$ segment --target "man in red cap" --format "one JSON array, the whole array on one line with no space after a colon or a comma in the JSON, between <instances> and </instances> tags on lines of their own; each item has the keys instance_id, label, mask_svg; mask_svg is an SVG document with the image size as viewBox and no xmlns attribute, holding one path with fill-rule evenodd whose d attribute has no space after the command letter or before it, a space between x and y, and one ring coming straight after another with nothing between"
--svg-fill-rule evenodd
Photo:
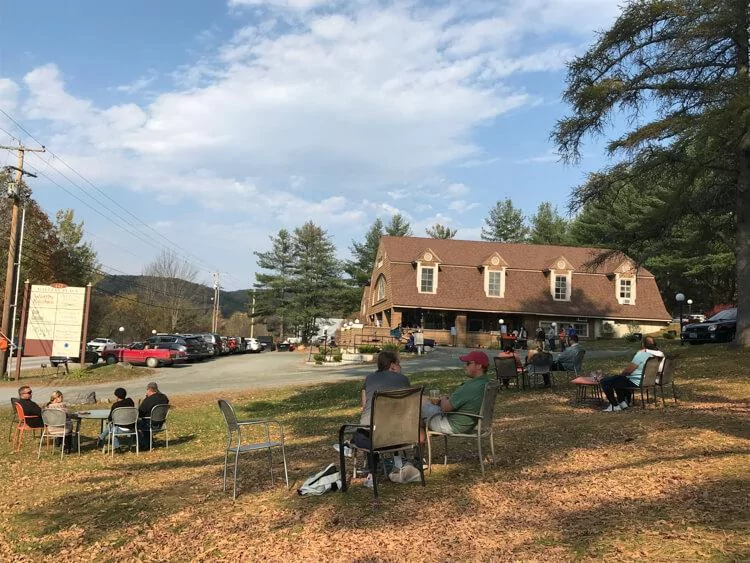
<instances>
[{"instance_id":1,"label":"man in red cap","mask_svg":"<svg viewBox=\"0 0 750 563\"><path fill-rule=\"evenodd\" d=\"M485 387L488 382L487 374L489 363L489 358L483 351L475 350L458 358L465 363L465 371L469 379L460 385L450 396L442 396L438 405L433 404L428 400L424 401L422 407L422 415L429 429L448 434L454 434L465 433L473 429L476 423L476 419L459 413L450 414L456 410L462 413L479 414L483 400Z\"/></svg>"}]
</instances>

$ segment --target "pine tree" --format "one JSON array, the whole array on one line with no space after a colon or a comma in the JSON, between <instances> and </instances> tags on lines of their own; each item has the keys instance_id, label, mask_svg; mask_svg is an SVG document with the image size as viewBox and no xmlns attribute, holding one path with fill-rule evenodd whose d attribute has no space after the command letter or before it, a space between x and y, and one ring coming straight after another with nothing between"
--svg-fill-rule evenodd
<instances>
[{"instance_id":1,"label":"pine tree","mask_svg":"<svg viewBox=\"0 0 750 563\"><path fill-rule=\"evenodd\" d=\"M352 245L350 249L353 259L346 262L344 266L344 270L351 280L351 284L358 288L365 286L370 280L372 273L381 236L384 234L384 226L380 217L376 219L366 233L363 242L352 241Z\"/></svg>"},{"instance_id":2,"label":"pine tree","mask_svg":"<svg viewBox=\"0 0 750 563\"><path fill-rule=\"evenodd\" d=\"M609 141L609 156L621 156L622 163L577 189L572 204L580 210L587 202L603 199L615 183L626 181L643 188L648 197L648 176L673 174L678 180L671 202L628 246L637 245L659 233L662 237L671 232L675 215L732 216L734 235L716 233L727 240L733 238L736 260L736 291L738 310L736 340L741 346L750 347L750 141L747 134L747 116L750 111L750 4L745 0L630 0L611 29L600 35L593 47L569 64L568 85L563 98L572 105L573 113L557 123L553 136L564 159L571 161L579 160L581 143L588 135L602 135L613 119L633 125L626 133Z\"/></svg>"},{"instance_id":3,"label":"pine tree","mask_svg":"<svg viewBox=\"0 0 750 563\"><path fill-rule=\"evenodd\" d=\"M385 234L392 236L412 236L411 226L404 216L402 216L399 212L391 217L389 224L385 226Z\"/></svg>"},{"instance_id":4,"label":"pine tree","mask_svg":"<svg viewBox=\"0 0 750 563\"><path fill-rule=\"evenodd\" d=\"M281 229L276 236L269 237L272 243L271 250L264 252L255 252L258 267L266 272L256 273L256 281L254 285L257 289L255 313L257 317L265 319L268 324L279 327L278 334L282 338L286 335L285 319L290 316L291 308L290 302L291 295L290 288L294 271L295 259L291 234L285 229Z\"/></svg>"},{"instance_id":5,"label":"pine tree","mask_svg":"<svg viewBox=\"0 0 750 563\"><path fill-rule=\"evenodd\" d=\"M558 213L556 208L553 208L551 203L547 202L541 202L535 215L531 216L530 221L530 242L537 244L563 245L568 243L568 221Z\"/></svg>"},{"instance_id":6,"label":"pine tree","mask_svg":"<svg viewBox=\"0 0 750 563\"><path fill-rule=\"evenodd\" d=\"M528 237L528 229L526 225L523 213L514 207L512 201L507 198L502 201L498 201L485 220L486 228L482 227L481 236L482 240L497 242L526 242Z\"/></svg>"},{"instance_id":7,"label":"pine tree","mask_svg":"<svg viewBox=\"0 0 750 563\"><path fill-rule=\"evenodd\" d=\"M441 239L452 239L457 235L457 230L443 225L438 223L437 223L431 227L426 228L425 231L428 236L432 238Z\"/></svg>"}]
</instances>

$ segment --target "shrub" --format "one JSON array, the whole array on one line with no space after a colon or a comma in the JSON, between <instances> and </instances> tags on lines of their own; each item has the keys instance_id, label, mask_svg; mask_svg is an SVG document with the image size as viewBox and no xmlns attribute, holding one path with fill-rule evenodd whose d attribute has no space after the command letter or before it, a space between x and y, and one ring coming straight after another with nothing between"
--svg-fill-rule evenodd
<instances>
[{"instance_id":1,"label":"shrub","mask_svg":"<svg viewBox=\"0 0 750 563\"><path fill-rule=\"evenodd\" d=\"M362 344L364 345L360 345L358 349L359 353L364 354L376 353L380 352L380 347L379 347L375 345L367 344Z\"/></svg>"},{"instance_id":2,"label":"shrub","mask_svg":"<svg viewBox=\"0 0 750 563\"><path fill-rule=\"evenodd\" d=\"M326 357L324 353L318 353L313 356L316 364L321 364L325 361Z\"/></svg>"},{"instance_id":3,"label":"shrub","mask_svg":"<svg viewBox=\"0 0 750 563\"><path fill-rule=\"evenodd\" d=\"M341 362L342 360L342 355L341 353L337 353L332 356L333 361L336 362Z\"/></svg>"},{"instance_id":4,"label":"shrub","mask_svg":"<svg viewBox=\"0 0 750 563\"><path fill-rule=\"evenodd\" d=\"M398 344L394 343L387 343L382 346L382 350L387 350L397 352L399 351L400 347Z\"/></svg>"},{"instance_id":5,"label":"shrub","mask_svg":"<svg viewBox=\"0 0 750 563\"><path fill-rule=\"evenodd\" d=\"M613 338L614 334L614 328L612 324L608 322L602 323L601 332L601 339L609 339Z\"/></svg>"},{"instance_id":6,"label":"shrub","mask_svg":"<svg viewBox=\"0 0 750 563\"><path fill-rule=\"evenodd\" d=\"M667 330L662 333L662 338L670 340L676 338L676 331L672 330Z\"/></svg>"}]
</instances>

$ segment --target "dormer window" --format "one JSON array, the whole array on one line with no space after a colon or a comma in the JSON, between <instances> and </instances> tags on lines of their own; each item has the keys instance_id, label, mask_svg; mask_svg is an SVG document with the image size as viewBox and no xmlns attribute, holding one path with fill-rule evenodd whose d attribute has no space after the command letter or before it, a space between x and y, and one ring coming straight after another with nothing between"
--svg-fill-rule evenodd
<instances>
[{"instance_id":1,"label":"dormer window","mask_svg":"<svg viewBox=\"0 0 750 563\"><path fill-rule=\"evenodd\" d=\"M440 259L428 248L418 256L412 264L416 264L417 276L416 280L419 293L429 293L433 294L437 292L439 268Z\"/></svg>"},{"instance_id":2,"label":"dormer window","mask_svg":"<svg viewBox=\"0 0 750 563\"><path fill-rule=\"evenodd\" d=\"M636 267L632 262L626 261L615 270L615 289L617 301L621 305L635 305L636 295Z\"/></svg>"},{"instance_id":3,"label":"dormer window","mask_svg":"<svg viewBox=\"0 0 750 563\"><path fill-rule=\"evenodd\" d=\"M483 261L480 267L484 273L484 290L487 297L503 298L505 290L505 276L507 264L503 258L496 252Z\"/></svg>"},{"instance_id":4,"label":"dormer window","mask_svg":"<svg viewBox=\"0 0 750 563\"><path fill-rule=\"evenodd\" d=\"M571 295L571 287L573 266L561 255L549 269L550 275L550 291L552 296L555 301L570 301Z\"/></svg>"},{"instance_id":5,"label":"dormer window","mask_svg":"<svg viewBox=\"0 0 750 563\"><path fill-rule=\"evenodd\" d=\"M566 275L555 275L554 298L556 300L563 301L568 300L569 293L568 278Z\"/></svg>"}]
</instances>

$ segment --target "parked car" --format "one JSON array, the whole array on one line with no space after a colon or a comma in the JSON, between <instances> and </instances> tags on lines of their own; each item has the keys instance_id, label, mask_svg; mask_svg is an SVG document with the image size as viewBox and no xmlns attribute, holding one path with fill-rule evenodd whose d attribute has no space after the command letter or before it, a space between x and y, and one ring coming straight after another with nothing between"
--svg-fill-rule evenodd
<instances>
[{"instance_id":1,"label":"parked car","mask_svg":"<svg viewBox=\"0 0 750 563\"><path fill-rule=\"evenodd\" d=\"M268 335L264 335L262 336L258 336L257 339L261 346L261 350L265 350L268 349L272 350L275 348L272 336Z\"/></svg>"},{"instance_id":2,"label":"parked car","mask_svg":"<svg viewBox=\"0 0 750 563\"><path fill-rule=\"evenodd\" d=\"M187 340L180 335L161 334L150 338L146 341L146 345L150 348L173 349L184 351L187 355L187 361L194 361L202 358L202 349L197 346L194 338Z\"/></svg>"},{"instance_id":3,"label":"parked car","mask_svg":"<svg viewBox=\"0 0 750 563\"><path fill-rule=\"evenodd\" d=\"M121 362L126 362L136 365L144 364L150 368L155 368L163 365L167 366L184 361L187 357L186 352L173 348L146 348L143 342L138 342L124 348L107 349L102 354L102 359L109 365Z\"/></svg>"},{"instance_id":4,"label":"parked car","mask_svg":"<svg viewBox=\"0 0 750 563\"><path fill-rule=\"evenodd\" d=\"M95 352L100 353L108 349L114 348L118 346L115 341L107 338L98 337L88 342L86 345L87 350Z\"/></svg>"},{"instance_id":5,"label":"parked car","mask_svg":"<svg viewBox=\"0 0 750 563\"><path fill-rule=\"evenodd\" d=\"M682 341L692 344L719 342L730 342L734 339L736 331L737 308L729 308L721 311L702 323L694 323L683 326L682 333Z\"/></svg>"},{"instance_id":6,"label":"parked car","mask_svg":"<svg viewBox=\"0 0 750 563\"><path fill-rule=\"evenodd\" d=\"M253 353L257 353L261 352L262 348L260 342L255 338L245 338L245 351Z\"/></svg>"},{"instance_id":7,"label":"parked car","mask_svg":"<svg viewBox=\"0 0 750 563\"><path fill-rule=\"evenodd\" d=\"M287 341L283 342L276 345L276 351L294 351L295 349L295 344Z\"/></svg>"}]
</instances>

